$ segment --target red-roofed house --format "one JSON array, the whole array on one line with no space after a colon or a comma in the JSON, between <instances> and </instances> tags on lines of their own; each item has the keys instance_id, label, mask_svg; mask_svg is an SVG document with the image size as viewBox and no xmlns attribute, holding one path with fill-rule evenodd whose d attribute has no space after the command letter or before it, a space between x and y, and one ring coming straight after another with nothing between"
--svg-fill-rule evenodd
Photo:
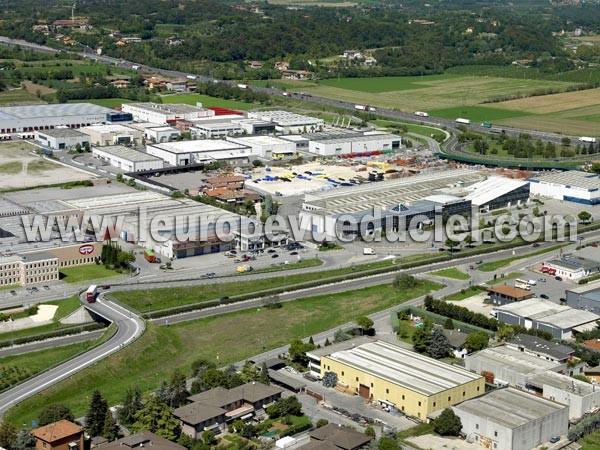
<instances>
[{"instance_id":1,"label":"red-roofed house","mask_svg":"<svg viewBox=\"0 0 600 450\"><path fill-rule=\"evenodd\" d=\"M84 450L84 440L83 431L81 427L67 420L60 420L60 421L52 423L36 429L32 430L31 434L36 439L36 450Z\"/></svg>"}]
</instances>

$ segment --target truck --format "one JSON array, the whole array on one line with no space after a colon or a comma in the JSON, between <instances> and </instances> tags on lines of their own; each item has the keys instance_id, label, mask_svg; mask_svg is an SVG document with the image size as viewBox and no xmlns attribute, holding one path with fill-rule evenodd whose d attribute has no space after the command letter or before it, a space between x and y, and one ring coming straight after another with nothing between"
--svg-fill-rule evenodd
<instances>
[{"instance_id":1,"label":"truck","mask_svg":"<svg viewBox=\"0 0 600 450\"><path fill-rule=\"evenodd\" d=\"M375 107L367 106L368 111L371 112L376 112L376 108Z\"/></svg>"},{"instance_id":2,"label":"truck","mask_svg":"<svg viewBox=\"0 0 600 450\"><path fill-rule=\"evenodd\" d=\"M187 77L185 78L192 80L196 80L197 78L197 76L193 75L187 75Z\"/></svg>"},{"instance_id":3,"label":"truck","mask_svg":"<svg viewBox=\"0 0 600 450\"><path fill-rule=\"evenodd\" d=\"M132 70L136 71L140 69L140 66L138 65L132 65L131 67L131 71Z\"/></svg>"},{"instance_id":4,"label":"truck","mask_svg":"<svg viewBox=\"0 0 600 450\"><path fill-rule=\"evenodd\" d=\"M247 84L237 84L237 87L241 89L249 89L249 85Z\"/></svg>"},{"instance_id":5,"label":"truck","mask_svg":"<svg viewBox=\"0 0 600 450\"><path fill-rule=\"evenodd\" d=\"M253 270L252 266L245 264L247 265L241 265L236 267L236 271L240 273L243 273L248 272Z\"/></svg>"},{"instance_id":6,"label":"truck","mask_svg":"<svg viewBox=\"0 0 600 450\"><path fill-rule=\"evenodd\" d=\"M429 117L429 114L425 112L419 111L417 111L413 114L416 116L423 117Z\"/></svg>"},{"instance_id":7,"label":"truck","mask_svg":"<svg viewBox=\"0 0 600 450\"><path fill-rule=\"evenodd\" d=\"M88 303L92 303L96 302L96 299L98 295L98 287L95 285L90 285L86 292L86 299Z\"/></svg>"},{"instance_id":8,"label":"truck","mask_svg":"<svg viewBox=\"0 0 600 450\"><path fill-rule=\"evenodd\" d=\"M281 94L286 97L290 97L293 95L289 92L285 92L285 91Z\"/></svg>"},{"instance_id":9,"label":"truck","mask_svg":"<svg viewBox=\"0 0 600 450\"><path fill-rule=\"evenodd\" d=\"M374 255L376 254L374 249L372 248L365 247L363 250L363 255Z\"/></svg>"},{"instance_id":10,"label":"truck","mask_svg":"<svg viewBox=\"0 0 600 450\"><path fill-rule=\"evenodd\" d=\"M40 154L47 156L53 156L53 151L49 149L46 148L42 148L39 150Z\"/></svg>"},{"instance_id":11,"label":"truck","mask_svg":"<svg viewBox=\"0 0 600 450\"><path fill-rule=\"evenodd\" d=\"M487 128L492 128L492 123L490 122L484 122L480 124L482 125L480 126Z\"/></svg>"},{"instance_id":12,"label":"truck","mask_svg":"<svg viewBox=\"0 0 600 450\"><path fill-rule=\"evenodd\" d=\"M554 268L549 267L545 266L542 266L541 271L542 273L554 276L556 273L556 269Z\"/></svg>"},{"instance_id":13,"label":"truck","mask_svg":"<svg viewBox=\"0 0 600 450\"><path fill-rule=\"evenodd\" d=\"M454 120L456 123L465 124L469 124L472 122L468 119L460 118L458 118Z\"/></svg>"},{"instance_id":14,"label":"truck","mask_svg":"<svg viewBox=\"0 0 600 450\"><path fill-rule=\"evenodd\" d=\"M151 249L144 249L144 257L148 262L152 263L156 263L157 261L157 259L154 253Z\"/></svg>"},{"instance_id":15,"label":"truck","mask_svg":"<svg viewBox=\"0 0 600 450\"><path fill-rule=\"evenodd\" d=\"M359 105L354 105L354 109L362 111L367 111L367 106Z\"/></svg>"},{"instance_id":16,"label":"truck","mask_svg":"<svg viewBox=\"0 0 600 450\"><path fill-rule=\"evenodd\" d=\"M596 138L592 137L586 137L584 136L579 138L579 142L586 143L596 143Z\"/></svg>"}]
</instances>

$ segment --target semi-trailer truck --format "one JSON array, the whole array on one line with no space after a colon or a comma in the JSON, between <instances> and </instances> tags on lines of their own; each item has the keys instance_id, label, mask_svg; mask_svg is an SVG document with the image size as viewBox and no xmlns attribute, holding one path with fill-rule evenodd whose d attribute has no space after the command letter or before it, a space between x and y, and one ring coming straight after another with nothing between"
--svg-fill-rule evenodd
<instances>
[{"instance_id":1,"label":"semi-trailer truck","mask_svg":"<svg viewBox=\"0 0 600 450\"><path fill-rule=\"evenodd\" d=\"M249 85L247 84L237 84L237 87L241 89L249 89Z\"/></svg>"},{"instance_id":2,"label":"semi-trailer truck","mask_svg":"<svg viewBox=\"0 0 600 450\"><path fill-rule=\"evenodd\" d=\"M413 114L416 116L425 117L429 117L429 114L425 112L419 111L417 111Z\"/></svg>"},{"instance_id":3,"label":"semi-trailer truck","mask_svg":"<svg viewBox=\"0 0 600 450\"><path fill-rule=\"evenodd\" d=\"M596 138L592 137L580 137L579 140L580 142L585 143L594 143L596 142Z\"/></svg>"},{"instance_id":4,"label":"semi-trailer truck","mask_svg":"<svg viewBox=\"0 0 600 450\"><path fill-rule=\"evenodd\" d=\"M460 118L458 118L454 121L457 123L464 124L469 124L472 122L468 119Z\"/></svg>"},{"instance_id":5,"label":"semi-trailer truck","mask_svg":"<svg viewBox=\"0 0 600 450\"><path fill-rule=\"evenodd\" d=\"M187 78L191 80L196 80L197 78L197 76L193 75L187 75Z\"/></svg>"},{"instance_id":6,"label":"semi-trailer truck","mask_svg":"<svg viewBox=\"0 0 600 450\"><path fill-rule=\"evenodd\" d=\"M484 122L480 124L482 125L480 126L487 128L492 128L492 123L490 122Z\"/></svg>"},{"instance_id":7,"label":"semi-trailer truck","mask_svg":"<svg viewBox=\"0 0 600 450\"><path fill-rule=\"evenodd\" d=\"M96 302L96 300L98 293L98 287L95 285L91 285L86 292L86 299L88 303L92 303Z\"/></svg>"}]
</instances>

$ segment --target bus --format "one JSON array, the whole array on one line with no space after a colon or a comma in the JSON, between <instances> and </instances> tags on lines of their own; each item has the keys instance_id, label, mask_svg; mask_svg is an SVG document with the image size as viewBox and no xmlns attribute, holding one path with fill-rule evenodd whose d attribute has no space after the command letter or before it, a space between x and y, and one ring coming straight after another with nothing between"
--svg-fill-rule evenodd
<instances>
[{"instance_id":1,"label":"bus","mask_svg":"<svg viewBox=\"0 0 600 450\"><path fill-rule=\"evenodd\" d=\"M528 290L528 291L531 290L531 287L529 283L525 280L520 279L516 279L514 285L515 288L518 288Z\"/></svg>"},{"instance_id":2,"label":"bus","mask_svg":"<svg viewBox=\"0 0 600 450\"><path fill-rule=\"evenodd\" d=\"M88 303L94 303L98 294L98 288L96 285L92 285L87 289L86 294L86 299Z\"/></svg>"}]
</instances>

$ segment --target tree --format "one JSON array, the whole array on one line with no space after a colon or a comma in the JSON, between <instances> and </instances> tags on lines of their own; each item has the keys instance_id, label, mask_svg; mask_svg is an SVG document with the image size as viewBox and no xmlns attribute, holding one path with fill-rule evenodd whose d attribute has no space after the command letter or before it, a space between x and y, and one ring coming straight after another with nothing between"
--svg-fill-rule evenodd
<instances>
[{"instance_id":1,"label":"tree","mask_svg":"<svg viewBox=\"0 0 600 450\"><path fill-rule=\"evenodd\" d=\"M329 423L327 419L318 419L315 424L316 429L317 428L320 428L328 424Z\"/></svg>"},{"instance_id":2,"label":"tree","mask_svg":"<svg viewBox=\"0 0 600 450\"><path fill-rule=\"evenodd\" d=\"M109 441L113 441L118 439L121 437L121 433L120 428L116 422L110 410L107 410L105 418L101 435Z\"/></svg>"},{"instance_id":3,"label":"tree","mask_svg":"<svg viewBox=\"0 0 600 450\"><path fill-rule=\"evenodd\" d=\"M414 288L417 284L417 280L414 276L406 274L401 274L394 279L393 285L395 289L401 290L405 290Z\"/></svg>"},{"instance_id":4,"label":"tree","mask_svg":"<svg viewBox=\"0 0 600 450\"><path fill-rule=\"evenodd\" d=\"M180 426L179 422L172 414L171 410L168 405L161 400L158 396L150 395L145 399L143 407L135 414L135 421L131 428L134 432L146 430L154 433L169 440L176 440L180 433Z\"/></svg>"},{"instance_id":5,"label":"tree","mask_svg":"<svg viewBox=\"0 0 600 450\"><path fill-rule=\"evenodd\" d=\"M431 334L433 326L431 322L427 318L421 327L417 327L414 333L412 338L413 346L414 350L419 353L425 353L428 349L431 342Z\"/></svg>"},{"instance_id":6,"label":"tree","mask_svg":"<svg viewBox=\"0 0 600 450\"><path fill-rule=\"evenodd\" d=\"M453 251L454 247L458 246L458 242L449 238L447 240L446 238L445 245L447 247L449 247L450 251Z\"/></svg>"},{"instance_id":7,"label":"tree","mask_svg":"<svg viewBox=\"0 0 600 450\"><path fill-rule=\"evenodd\" d=\"M450 330L454 330L455 327L454 326L453 320L451 318L447 318L444 323L444 329Z\"/></svg>"},{"instance_id":8,"label":"tree","mask_svg":"<svg viewBox=\"0 0 600 450\"><path fill-rule=\"evenodd\" d=\"M39 426L43 426L60 420L66 420L73 421L74 419L72 412L69 408L62 404L51 404L44 408L40 414L38 422Z\"/></svg>"},{"instance_id":9,"label":"tree","mask_svg":"<svg viewBox=\"0 0 600 450\"><path fill-rule=\"evenodd\" d=\"M240 375L242 380L247 383L247 382L256 381L259 375L256 367L254 364L247 360L245 362Z\"/></svg>"},{"instance_id":10,"label":"tree","mask_svg":"<svg viewBox=\"0 0 600 450\"><path fill-rule=\"evenodd\" d=\"M30 434L29 430L25 428L21 428L18 433L15 440L10 450L35 450L35 441L34 437Z\"/></svg>"},{"instance_id":11,"label":"tree","mask_svg":"<svg viewBox=\"0 0 600 450\"><path fill-rule=\"evenodd\" d=\"M228 377L223 371L213 368L210 369L206 370L202 378L201 384L203 389L210 389L218 387L226 387L228 383Z\"/></svg>"},{"instance_id":12,"label":"tree","mask_svg":"<svg viewBox=\"0 0 600 450\"><path fill-rule=\"evenodd\" d=\"M308 357L306 356L306 352L313 350L317 347L313 344L303 342L299 339L295 339L291 341L290 346L288 352L291 359L295 362L301 364L305 366L308 364Z\"/></svg>"},{"instance_id":13,"label":"tree","mask_svg":"<svg viewBox=\"0 0 600 450\"><path fill-rule=\"evenodd\" d=\"M467 234L465 237L464 242L465 246L470 248L472 245L474 241L472 236L471 234Z\"/></svg>"},{"instance_id":14,"label":"tree","mask_svg":"<svg viewBox=\"0 0 600 450\"><path fill-rule=\"evenodd\" d=\"M468 334L465 343L465 347L468 353L475 352L487 348L489 343L489 335L481 330L480 332Z\"/></svg>"},{"instance_id":15,"label":"tree","mask_svg":"<svg viewBox=\"0 0 600 450\"><path fill-rule=\"evenodd\" d=\"M451 347L449 343L448 339L443 332L439 328L435 328L432 333L430 342L427 348L427 352L430 357L437 359L443 358L449 356L451 352Z\"/></svg>"},{"instance_id":16,"label":"tree","mask_svg":"<svg viewBox=\"0 0 600 450\"><path fill-rule=\"evenodd\" d=\"M360 328L361 330L361 335L363 335L367 333L373 329L374 324L373 320L366 316L361 316L355 319L355 321Z\"/></svg>"},{"instance_id":17,"label":"tree","mask_svg":"<svg viewBox=\"0 0 600 450\"><path fill-rule=\"evenodd\" d=\"M583 223L588 223L590 220L592 216L588 211L580 211L578 215L579 220Z\"/></svg>"},{"instance_id":18,"label":"tree","mask_svg":"<svg viewBox=\"0 0 600 450\"><path fill-rule=\"evenodd\" d=\"M330 346L331 344L328 338L327 337L324 343L324 346Z\"/></svg>"},{"instance_id":19,"label":"tree","mask_svg":"<svg viewBox=\"0 0 600 450\"><path fill-rule=\"evenodd\" d=\"M389 437L381 437L378 443L378 450L400 450L400 447L396 439Z\"/></svg>"},{"instance_id":20,"label":"tree","mask_svg":"<svg viewBox=\"0 0 600 450\"><path fill-rule=\"evenodd\" d=\"M208 360L204 358L202 358L193 362L191 366L192 372L193 377L201 377L207 369L216 368L216 366L213 362Z\"/></svg>"},{"instance_id":21,"label":"tree","mask_svg":"<svg viewBox=\"0 0 600 450\"><path fill-rule=\"evenodd\" d=\"M509 340L514 336L515 332L514 333L514 328L508 325L501 323L498 324L497 334L497 338L502 341Z\"/></svg>"},{"instance_id":22,"label":"tree","mask_svg":"<svg viewBox=\"0 0 600 450\"><path fill-rule=\"evenodd\" d=\"M126 393L122 406L118 411L118 417L120 422L125 425L131 425L135 420L135 414L143 407L141 391L137 388L129 388Z\"/></svg>"},{"instance_id":23,"label":"tree","mask_svg":"<svg viewBox=\"0 0 600 450\"><path fill-rule=\"evenodd\" d=\"M17 431L16 427L7 421L5 421L0 424L0 447L7 449L12 449L13 445L17 438Z\"/></svg>"},{"instance_id":24,"label":"tree","mask_svg":"<svg viewBox=\"0 0 600 450\"><path fill-rule=\"evenodd\" d=\"M593 163L591 167L591 170L593 173L600 174L600 162L596 162L598 163Z\"/></svg>"},{"instance_id":25,"label":"tree","mask_svg":"<svg viewBox=\"0 0 600 450\"><path fill-rule=\"evenodd\" d=\"M270 385L270 382L267 365L264 361L261 366L261 370L258 376L258 382L265 385Z\"/></svg>"},{"instance_id":26,"label":"tree","mask_svg":"<svg viewBox=\"0 0 600 450\"><path fill-rule=\"evenodd\" d=\"M213 431L209 430L205 430L202 434L202 439L203 443L209 446L213 446L217 444L217 440Z\"/></svg>"},{"instance_id":27,"label":"tree","mask_svg":"<svg viewBox=\"0 0 600 450\"><path fill-rule=\"evenodd\" d=\"M242 429L240 435L241 433L241 436L247 439L251 439L257 436L257 431L255 426L251 424L245 424Z\"/></svg>"},{"instance_id":28,"label":"tree","mask_svg":"<svg viewBox=\"0 0 600 450\"><path fill-rule=\"evenodd\" d=\"M374 428L371 426L367 426L364 432L364 434L372 438L375 438L376 436L376 434Z\"/></svg>"},{"instance_id":29,"label":"tree","mask_svg":"<svg viewBox=\"0 0 600 450\"><path fill-rule=\"evenodd\" d=\"M567 137L563 137L561 140L561 144L564 146L570 146L571 144L571 139Z\"/></svg>"},{"instance_id":30,"label":"tree","mask_svg":"<svg viewBox=\"0 0 600 450\"><path fill-rule=\"evenodd\" d=\"M108 409L108 405L106 401L99 390L95 389L93 392L86 418L86 431L93 437L101 435L103 430L106 416Z\"/></svg>"},{"instance_id":31,"label":"tree","mask_svg":"<svg viewBox=\"0 0 600 450\"><path fill-rule=\"evenodd\" d=\"M77 143L75 146L75 150L79 153L82 153L82 148L81 144Z\"/></svg>"},{"instance_id":32,"label":"tree","mask_svg":"<svg viewBox=\"0 0 600 450\"><path fill-rule=\"evenodd\" d=\"M462 424L460 418L456 416L453 410L447 407L434 421L433 426L435 432L443 436L458 436L462 429Z\"/></svg>"},{"instance_id":33,"label":"tree","mask_svg":"<svg viewBox=\"0 0 600 450\"><path fill-rule=\"evenodd\" d=\"M269 416L269 418L273 419L290 415L291 416L302 416L302 406L296 396L290 396L290 397L278 399L275 403L268 407L266 411Z\"/></svg>"},{"instance_id":34,"label":"tree","mask_svg":"<svg viewBox=\"0 0 600 450\"><path fill-rule=\"evenodd\" d=\"M182 405L185 401L189 395L189 393L186 388L186 378L184 374L177 368L172 375L169 386L170 396L170 402L168 403L172 408L176 408Z\"/></svg>"}]
</instances>

